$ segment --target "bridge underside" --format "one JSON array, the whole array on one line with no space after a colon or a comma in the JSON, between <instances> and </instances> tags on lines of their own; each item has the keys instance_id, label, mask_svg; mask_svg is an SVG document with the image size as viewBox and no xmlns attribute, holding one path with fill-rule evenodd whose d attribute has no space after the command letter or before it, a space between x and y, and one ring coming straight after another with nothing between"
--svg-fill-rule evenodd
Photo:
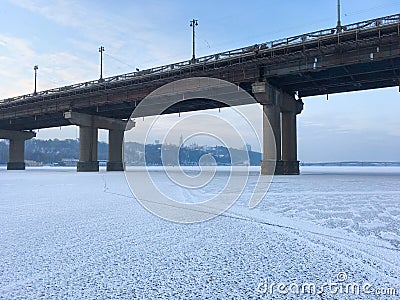
<instances>
[{"instance_id":1,"label":"bridge underside","mask_svg":"<svg viewBox=\"0 0 400 300\"><path fill-rule=\"evenodd\" d=\"M279 90L290 95L296 94L301 98L312 96L373 89L389 87L400 86L400 56L384 60L370 59L366 62L315 69L293 71L280 75L262 77L261 81L266 81ZM15 107L4 108L0 105L0 128L10 130L28 130L71 125L62 117L65 111L72 110L88 114L119 119L127 119L133 110L145 96L158 87L158 85L148 84L143 92L137 93L133 86L131 91L123 92L118 89L90 94L77 101L76 97L69 97L62 102L43 99L33 107L31 103L21 104ZM221 103L207 99L194 99L180 102L163 113L175 113L224 107ZM254 97L251 85L261 79L254 76L246 80L242 78L238 85ZM28 109L23 111L24 107Z\"/></svg>"},{"instance_id":2,"label":"bridge underside","mask_svg":"<svg viewBox=\"0 0 400 300\"><path fill-rule=\"evenodd\" d=\"M6 121L0 121L0 128L11 130L27 130L47 128L72 125L68 121L64 119L64 110L62 111L44 113L32 116L21 117ZM132 100L130 101L126 101L122 103L107 103L94 107L90 106L75 110L75 111L96 116L100 116L118 119L128 119L136 106L138 106L141 100ZM208 99L190 99L178 103L168 108L163 114L168 114L217 108L226 107L226 104L216 101Z\"/></svg>"},{"instance_id":3,"label":"bridge underside","mask_svg":"<svg viewBox=\"0 0 400 300\"><path fill-rule=\"evenodd\" d=\"M294 73L283 76L277 76L267 79L271 84L280 88L289 94L297 92L300 98L304 97L313 96L324 94L331 94L356 91L367 90L396 86L400 86L400 57L387 60L373 61L334 67L328 69L312 72L304 72Z\"/></svg>"}]
</instances>

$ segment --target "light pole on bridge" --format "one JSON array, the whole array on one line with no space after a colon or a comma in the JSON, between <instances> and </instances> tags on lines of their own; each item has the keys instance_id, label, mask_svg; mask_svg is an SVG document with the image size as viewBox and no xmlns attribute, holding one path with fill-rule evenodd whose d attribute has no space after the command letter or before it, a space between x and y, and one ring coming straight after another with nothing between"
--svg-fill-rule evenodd
<instances>
[{"instance_id":1,"label":"light pole on bridge","mask_svg":"<svg viewBox=\"0 0 400 300\"><path fill-rule=\"evenodd\" d=\"M99 50L100 56L100 77L99 81L103 81L103 53L105 50L103 46L100 46Z\"/></svg>"},{"instance_id":2,"label":"light pole on bridge","mask_svg":"<svg viewBox=\"0 0 400 300\"><path fill-rule=\"evenodd\" d=\"M342 27L341 24L341 13L340 4L340 0L338 0L337 3L337 30L338 33L341 32Z\"/></svg>"},{"instance_id":3,"label":"light pole on bridge","mask_svg":"<svg viewBox=\"0 0 400 300\"><path fill-rule=\"evenodd\" d=\"M34 68L34 95L37 95L37 75L38 65L35 65Z\"/></svg>"},{"instance_id":4,"label":"light pole on bridge","mask_svg":"<svg viewBox=\"0 0 400 300\"><path fill-rule=\"evenodd\" d=\"M195 27L198 26L198 20L194 19L190 21L190 27L192 27L192 48L193 46L192 51L192 63L195 63Z\"/></svg>"}]
</instances>

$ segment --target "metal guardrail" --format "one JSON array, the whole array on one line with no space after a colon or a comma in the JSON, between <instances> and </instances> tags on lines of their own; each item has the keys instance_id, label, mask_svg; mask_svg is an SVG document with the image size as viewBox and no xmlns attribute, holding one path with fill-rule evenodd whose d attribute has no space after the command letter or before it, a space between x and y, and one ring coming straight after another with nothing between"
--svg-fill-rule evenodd
<instances>
[{"instance_id":1,"label":"metal guardrail","mask_svg":"<svg viewBox=\"0 0 400 300\"><path fill-rule=\"evenodd\" d=\"M269 51L316 40L326 37L331 37L335 35L355 31L360 31L382 27L396 23L400 24L400 14L396 14L390 16L359 22L343 26L340 28L332 28L276 40L232 50L227 51L198 58L195 62L189 60L138 71L104 78L103 80L94 80L42 91L35 94L33 93L0 100L0 104L9 103L22 100L55 94L83 89L89 89L95 87L101 87L110 83L133 79L137 79L165 72L189 68L194 65L203 63L218 62L252 54L256 51Z\"/></svg>"}]
</instances>

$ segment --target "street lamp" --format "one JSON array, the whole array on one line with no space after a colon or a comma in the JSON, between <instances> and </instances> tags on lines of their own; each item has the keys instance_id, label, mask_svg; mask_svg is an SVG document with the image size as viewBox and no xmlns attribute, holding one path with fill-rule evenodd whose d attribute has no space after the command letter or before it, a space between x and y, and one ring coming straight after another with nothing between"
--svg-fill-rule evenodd
<instances>
[{"instance_id":1,"label":"street lamp","mask_svg":"<svg viewBox=\"0 0 400 300\"><path fill-rule=\"evenodd\" d=\"M190 21L190 27L192 27L192 43L193 49L192 54L193 52L192 59L192 63L195 63L195 26L198 26L198 20L194 19Z\"/></svg>"},{"instance_id":2,"label":"street lamp","mask_svg":"<svg viewBox=\"0 0 400 300\"><path fill-rule=\"evenodd\" d=\"M100 77L99 81L103 81L103 53L105 50L103 46L102 45L99 49L100 57Z\"/></svg>"},{"instance_id":3,"label":"street lamp","mask_svg":"<svg viewBox=\"0 0 400 300\"><path fill-rule=\"evenodd\" d=\"M37 95L37 75L38 65L35 65L34 68L34 95Z\"/></svg>"},{"instance_id":4,"label":"street lamp","mask_svg":"<svg viewBox=\"0 0 400 300\"><path fill-rule=\"evenodd\" d=\"M338 0L337 3L337 30L338 34L340 32L342 28L341 23L341 13L340 4L340 0Z\"/></svg>"}]
</instances>

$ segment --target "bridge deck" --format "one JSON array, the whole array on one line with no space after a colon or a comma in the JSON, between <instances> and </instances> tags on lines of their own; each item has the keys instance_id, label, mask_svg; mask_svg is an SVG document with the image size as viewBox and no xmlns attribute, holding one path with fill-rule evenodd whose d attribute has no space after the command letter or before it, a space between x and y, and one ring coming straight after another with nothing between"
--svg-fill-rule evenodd
<instances>
[{"instance_id":1,"label":"bridge deck","mask_svg":"<svg viewBox=\"0 0 400 300\"><path fill-rule=\"evenodd\" d=\"M39 92L36 96L31 94L0 100L0 128L17 130L43 128L57 126L68 125L63 116L63 112L70 109L88 113L117 118L128 118L133 108L148 94L164 84L178 79L196 76L203 76L219 78L235 83L251 93L251 84L258 80L264 80L290 94L296 93L301 97L396 86L400 84L400 14L351 24L338 29L333 28L242 48L199 58L196 62L186 61L141 71L109 77L102 81L96 80ZM220 104L202 99L189 101L170 109L167 113L179 111L196 110L216 107Z\"/></svg>"}]
</instances>

